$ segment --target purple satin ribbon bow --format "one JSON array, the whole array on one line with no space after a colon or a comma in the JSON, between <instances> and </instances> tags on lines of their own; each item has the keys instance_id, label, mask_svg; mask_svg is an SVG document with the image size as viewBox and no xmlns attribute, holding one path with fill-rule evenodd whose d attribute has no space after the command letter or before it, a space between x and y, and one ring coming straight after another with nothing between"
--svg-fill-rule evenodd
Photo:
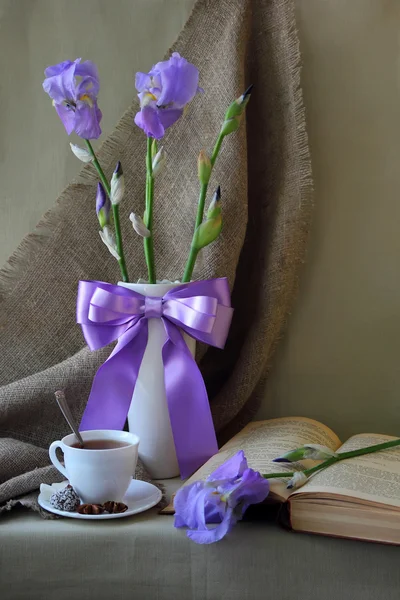
<instances>
[{"instance_id":1,"label":"purple satin ribbon bow","mask_svg":"<svg viewBox=\"0 0 400 600\"><path fill-rule=\"evenodd\" d=\"M106 362L98 369L79 430L98 429L123 429L148 339L148 318L162 318L167 336L162 352L167 402L177 457L182 478L189 476L218 450L208 398L202 375L183 338L181 329L197 340L223 349L228 334L233 312L230 303L229 285L226 277L184 284L171 290L163 298L146 297L127 288L96 281L80 281L77 302L77 322L81 324L85 340L92 351L119 340Z\"/></svg>"}]
</instances>

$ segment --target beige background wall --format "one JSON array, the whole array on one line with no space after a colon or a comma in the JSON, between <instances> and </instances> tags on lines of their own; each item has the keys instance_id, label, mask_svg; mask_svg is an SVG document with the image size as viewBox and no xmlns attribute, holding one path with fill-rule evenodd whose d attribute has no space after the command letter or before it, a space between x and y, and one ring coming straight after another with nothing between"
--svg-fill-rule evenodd
<instances>
[{"instance_id":1,"label":"beige background wall","mask_svg":"<svg viewBox=\"0 0 400 600\"><path fill-rule=\"evenodd\" d=\"M395 0L297 0L298 25L304 61L303 82L315 181L315 217L307 264L302 278L300 294L289 325L289 329L277 353L260 416L302 413L325 421L344 435L354 431L378 431L400 434L400 117L399 62L400 2Z\"/></svg>"},{"instance_id":2,"label":"beige background wall","mask_svg":"<svg viewBox=\"0 0 400 600\"><path fill-rule=\"evenodd\" d=\"M365 429L400 433L399 389L400 327L400 121L399 60L400 4L395 0L295 0L304 62L303 82L316 187L316 208L308 261L304 269L298 301L272 368L260 417L303 414L323 419L344 434ZM194 0L0 0L0 263L4 262L21 238L33 228L45 210L52 205L57 194L79 170L79 165L70 152L66 135L41 87L43 67L68 57L90 57L97 62L102 76L101 107L104 113L103 130L107 135L133 97L133 71L146 68L159 59L174 39L188 15Z\"/></svg>"}]
</instances>

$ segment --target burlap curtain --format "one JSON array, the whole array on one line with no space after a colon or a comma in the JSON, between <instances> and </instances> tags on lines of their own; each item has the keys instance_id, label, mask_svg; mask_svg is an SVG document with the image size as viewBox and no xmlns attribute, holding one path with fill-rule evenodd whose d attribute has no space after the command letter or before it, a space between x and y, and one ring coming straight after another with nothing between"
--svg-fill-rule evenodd
<instances>
[{"instance_id":1,"label":"burlap curtain","mask_svg":"<svg viewBox=\"0 0 400 600\"><path fill-rule=\"evenodd\" d=\"M195 271L196 279L227 275L233 290L234 319L226 350L201 349L201 367L207 384L216 428L222 440L250 420L261 398L267 368L294 298L300 266L303 262L312 205L311 171L300 82L300 58L292 0L199 0L173 48L199 67L204 94L192 103L189 115L169 130L164 142L168 149L168 163L164 173L157 179L155 207L155 252L159 276L174 280L181 277L191 238L198 193L196 162L200 148L211 150L227 105L250 84L255 85L245 122L239 131L227 138L212 177L211 188L220 183L222 190L224 228L219 240L204 251ZM0 443L0 512L19 501L32 506L33 492L42 481L50 482L61 478L48 462L47 449L51 441L68 432L54 400L54 389L65 388L76 420L81 416L96 369L108 356L110 348L90 354L74 318L78 279L118 280L118 264L101 245L93 207L97 177L91 165L83 169L79 179L69 185L35 230L21 244L1 272ZM143 212L145 136L132 124L137 105L135 101L100 150L100 159L109 175L120 158L126 175L126 196L121 208L127 262L132 280L146 276L141 240L130 232L129 211Z\"/></svg>"}]
</instances>

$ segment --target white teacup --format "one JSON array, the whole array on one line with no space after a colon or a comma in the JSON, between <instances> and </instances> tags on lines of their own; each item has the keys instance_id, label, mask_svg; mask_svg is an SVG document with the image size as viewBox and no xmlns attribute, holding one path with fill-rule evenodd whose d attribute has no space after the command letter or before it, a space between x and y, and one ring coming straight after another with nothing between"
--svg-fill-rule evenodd
<instances>
[{"instance_id":1,"label":"white teacup","mask_svg":"<svg viewBox=\"0 0 400 600\"><path fill-rule=\"evenodd\" d=\"M68 435L61 440L54 441L50 446L49 451L50 458L53 464L68 480L84 503L100 504L109 501L122 501L134 474L137 462L139 437L129 432L113 430L94 430L81 432L83 441L96 445L103 441L105 446L115 442L114 448L100 449L72 447L77 444L77 439L74 434ZM65 466L61 464L56 455L56 448L62 449Z\"/></svg>"}]
</instances>

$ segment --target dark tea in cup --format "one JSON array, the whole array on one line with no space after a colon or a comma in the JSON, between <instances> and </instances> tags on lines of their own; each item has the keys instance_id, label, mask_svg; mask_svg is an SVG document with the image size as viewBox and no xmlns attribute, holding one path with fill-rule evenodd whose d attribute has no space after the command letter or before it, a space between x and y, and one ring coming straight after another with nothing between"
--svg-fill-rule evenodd
<instances>
[{"instance_id":1,"label":"dark tea in cup","mask_svg":"<svg viewBox=\"0 0 400 600\"><path fill-rule=\"evenodd\" d=\"M83 449L79 443L70 444L72 448L76 448L88 450L92 449L93 450L108 450L118 448L126 447L130 445L129 443L122 441L107 439L97 439L93 440L88 440L84 442L84 446Z\"/></svg>"}]
</instances>

